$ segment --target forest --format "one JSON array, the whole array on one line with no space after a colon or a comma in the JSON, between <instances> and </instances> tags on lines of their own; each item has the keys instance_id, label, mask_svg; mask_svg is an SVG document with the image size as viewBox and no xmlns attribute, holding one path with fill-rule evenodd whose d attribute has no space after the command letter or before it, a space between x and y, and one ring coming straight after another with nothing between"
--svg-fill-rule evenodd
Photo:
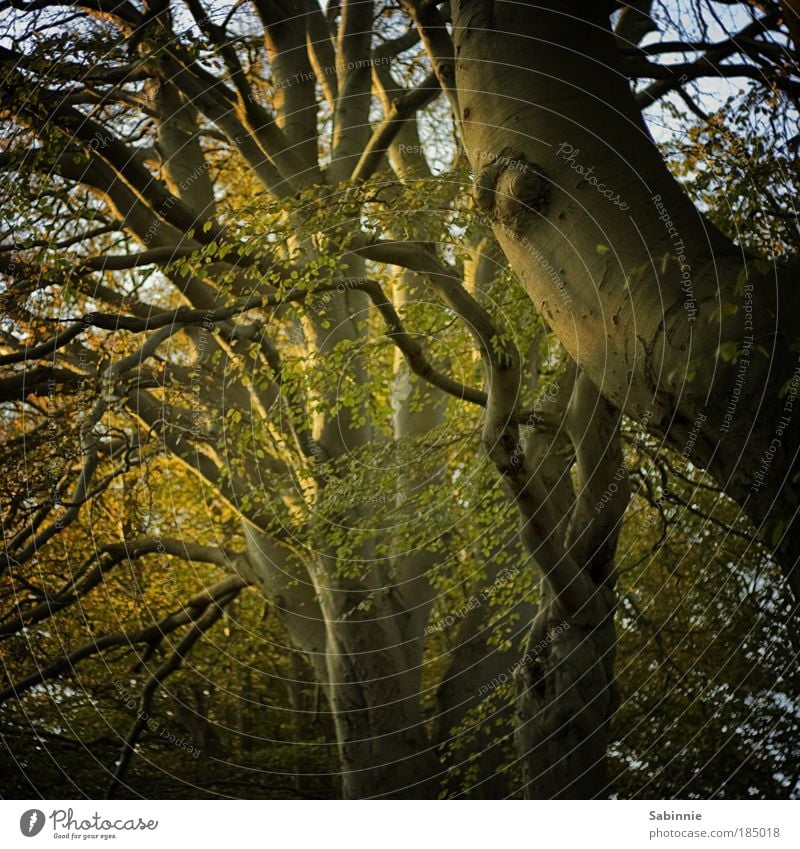
<instances>
[{"instance_id":1,"label":"forest","mask_svg":"<svg viewBox=\"0 0 800 849\"><path fill-rule=\"evenodd\" d=\"M800 799L800 324L800 132L800 4L791 0L101 0L0 0L0 799Z\"/></svg>"}]
</instances>

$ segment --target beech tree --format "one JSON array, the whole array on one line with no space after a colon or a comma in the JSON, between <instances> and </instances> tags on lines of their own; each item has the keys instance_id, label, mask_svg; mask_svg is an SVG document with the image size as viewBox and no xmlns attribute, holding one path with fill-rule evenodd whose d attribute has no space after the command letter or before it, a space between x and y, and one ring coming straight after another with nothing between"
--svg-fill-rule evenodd
<instances>
[{"instance_id":1,"label":"beech tree","mask_svg":"<svg viewBox=\"0 0 800 849\"><path fill-rule=\"evenodd\" d=\"M56 655L45 641L9 668L0 701L23 701L98 654L133 645L145 684L107 791L122 789L158 689L247 588L261 594L290 644L284 647L325 698L345 797L439 796L450 773L469 764L472 795L593 798L608 793L609 726L620 701L615 676L618 542L630 496L622 432L631 422L684 461L686 474L737 503L727 528L749 536L747 575L767 575L775 586L770 611L790 641L798 581L797 339L786 325L796 309L793 136L799 88L791 3L690 3L677 29L671 4L358 2L138 3L14 0L0 4L7 27L0 53L5 137L1 159L8 210L0 263L5 283L1 396L9 475L3 500L6 615L0 636L22 647L31 630L95 603L112 570L167 558L214 565L197 587L183 582L157 616L143 614ZM647 120L684 104L707 146L674 157ZM517 750L473 733L499 688L514 681L516 717L500 712ZM758 151L718 102L726 80L745 81L738 114L760 121ZM158 469L201 500L208 527L199 529L185 500L153 481ZM755 209L728 206L737 154L745 160L739 192ZM626 593L627 614L639 623L635 597ZM658 508L650 477L638 479Z\"/></svg>"}]
</instances>

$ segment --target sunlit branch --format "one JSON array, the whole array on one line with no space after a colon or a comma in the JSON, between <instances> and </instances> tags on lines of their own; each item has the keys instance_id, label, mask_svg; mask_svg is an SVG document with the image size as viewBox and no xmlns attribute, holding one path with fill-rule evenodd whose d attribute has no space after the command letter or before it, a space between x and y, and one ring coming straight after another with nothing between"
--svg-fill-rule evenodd
<instances>
[{"instance_id":1,"label":"sunlit branch","mask_svg":"<svg viewBox=\"0 0 800 849\"><path fill-rule=\"evenodd\" d=\"M372 176L379 167L389 147L402 128L403 124L417 111L425 106L439 94L440 88L435 74L429 74L421 84L395 100L390 110L380 125L375 129L352 174L353 180L365 180Z\"/></svg>"},{"instance_id":2,"label":"sunlit branch","mask_svg":"<svg viewBox=\"0 0 800 849\"><path fill-rule=\"evenodd\" d=\"M417 28L443 92L446 94L454 116L458 122L461 114L458 104L458 95L455 83L455 55L452 40L447 30L445 18L434 3L417 0L403 0L403 4Z\"/></svg>"},{"instance_id":3,"label":"sunlit branch","mask_svg":"<svg viewBox=\"0 0 800 849\"><path fill-rule=\"evenodd\" d=\"M488 455L510 488L523 519L523 537L530 551L541 563L555 594L571 613L590 618L605 616L605 610L595 597L596 589L589 576L555 538L552 530L558 523L542 481L528 466L520 437L518 408L521 391L521 359L515 344L503 334L483 307L464 289L455 270L441 263L434 254L418 246L396 242L382 242L356 249L369 258L398 265L425 274L435 292L462 320L477 342L487 371L488 393L483 431L483 442Z\"/></svg>"},{"instance_id":4,"label":"sunlit branch","mask_svg":"<svg viewBox=\"0 0 800 849\"><path fill-rule=\"evenodd\" d=\"M25 562L52 538L59 534L77 518L81 507L91 495L91 486L99 465L99 439L94 430L104 415L112 398L104 391L96 401L90 413L85 418L79 428L80 445L84 460L64 514L37 533L23 550L14 554L16 562ZM161 343L174 334L180 327L172 325L156 331L149 336L137 351L111 364L99 376L99 385L106 390L122 375L154 355Z\"/></svg>"}]
</instances>

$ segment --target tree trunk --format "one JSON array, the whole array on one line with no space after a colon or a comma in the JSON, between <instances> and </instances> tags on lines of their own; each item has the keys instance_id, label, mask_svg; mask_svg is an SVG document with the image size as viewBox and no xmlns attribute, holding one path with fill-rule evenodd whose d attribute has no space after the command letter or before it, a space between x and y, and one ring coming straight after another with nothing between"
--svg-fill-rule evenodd
<instances>
[{"instance_id":1,"label":"tree trunk","mask_svg":"<svg viewBox=\"0 0 800 849\"><path fill-rule=\"evenodd\" d=\"M341 759L342 794L346 798L437 798L440 765L426 733L420 706L420 665L416 643L403 636L407 615L392 599L379 592L369 593L362 584L336 576L334 568L299 566L266 536L247 527L249 568L246 577L262 589L296 646L306 655L326 697ZM364 604L371 597L366 610Z\"/></svg>"},{"instance_id":2,"label":"tree trunk","mask_svg":"<svg viewBox=\"0 0 800 849\"><path fill-rule=\"evenodd\" d=\"M387 645L387 633L377 622L353 617L339 628L330 628L327 660L329 672L328 691L341 759L343 797L349 799L380 798L436 798L438 794L440 766L425 729L421 712L417 670L404 668L402 654L398 646Z\"/></svg>"},{"instance_id":3,"label":"tree trunk","mask_svg":"<svg viewBox=\"0 0 800 849\"><path fill-rule=\"evenodd\" d=\"M735 245L703 217L671 175L634 101L609 24L609 5L583 0L529 3L464 0L454 3L454 38L459 114L465 146L475 173L475 197L524 287L570 354L609 400L699 465L709 469L744 509L776 551L795 594L800 597L797 530L800 423L794 400L800 378L794 335L785 324L798 309L795 266L769 269ZM741 357L723 358L717 352L723 342L747 351L747 370L742 378Z\"/></svg>"},{"instance_id":4,"label":"tree trunk","mask_svg":"<svg viewBox=\"0 0 800 849\"><path fill-rule=\"evenodd\" d=\"M526 653L514 669L517 688L517 749L524 770L523 795L535 798L598 798L607 794L606 757L609 721L618 703L614 680L615 628L615 551L629 495L619 429L620 414L603 396L583 372L576 377L564 415L561 439L569 439L578 476L572 494L559 481L559 466L568 473L573 461L565 462L555 442L550 445L550 463L542 464L540 441L526 436L526 464L520 476L500 450L492 455L501 468L509 470L506 479L516 492L523 519L522 536L542 571L541 602L529 635ZM550 516L549 525L536 516L549 506L552 516L569 515L568 525ZM539 486L530 486L535 476Z\"/></svg>"},{"instance_id":5,"label":"tree trunk","mask_svg":"<svg viewBox=\"0 0 800 849\"><path fill-rule=\"evenodd\" d=\"M516 743L523 765L523 796L535 799L584 799L603 798L607 793L606 755L608 743L609 722L618 704L617 688L612 677L616 640L614 624L614 593L607 591L608 612L603 621L595 625L580 624L558 615L546 604L531 633L526 653L516 671L518 725L516 729Z\"/></svg>"},{"instance_id":6,"label":"tree trunk","mask_svg":"<svg viewBox=\"0 0 800 849\"><path fill-rule=\"evenodd\" d=\"M592 581L591 604L570 613L555 596L547 579L548 564L543 563L541 602L530 632L525 653L515 672L517 691L517 749L523 765L523 795L530 798L604 798L608 792L606 762L610 722L619 702L614 676L616 633L615 555L621 524L630 498L619 430L619 412L606 401L585 374L578 374L564 420L564 428L574 448L577 479L574 504L564 538L565 549Z\"/></svg>"}]
</instances>

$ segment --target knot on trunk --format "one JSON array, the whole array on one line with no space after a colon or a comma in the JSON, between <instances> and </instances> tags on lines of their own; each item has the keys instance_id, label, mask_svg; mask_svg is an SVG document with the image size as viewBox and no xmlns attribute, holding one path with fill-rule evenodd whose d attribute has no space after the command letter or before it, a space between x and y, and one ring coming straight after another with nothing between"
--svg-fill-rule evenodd
<instances>
[{"instance_id":1,"label":"knot on trunk","mask_svg":"<svg viewBox=\"0 0 800 849\"><path fill-rule=\"evenodd\" d=\"M480 157L482 161L475 180L474 198L478 207L494 222L500 223L516 233L521 232L529 216L544 213L550 197L550 182L540 166L527 160L522 153L506 146L497 154L487 154Z\"/></svg>"}]
</instances>

